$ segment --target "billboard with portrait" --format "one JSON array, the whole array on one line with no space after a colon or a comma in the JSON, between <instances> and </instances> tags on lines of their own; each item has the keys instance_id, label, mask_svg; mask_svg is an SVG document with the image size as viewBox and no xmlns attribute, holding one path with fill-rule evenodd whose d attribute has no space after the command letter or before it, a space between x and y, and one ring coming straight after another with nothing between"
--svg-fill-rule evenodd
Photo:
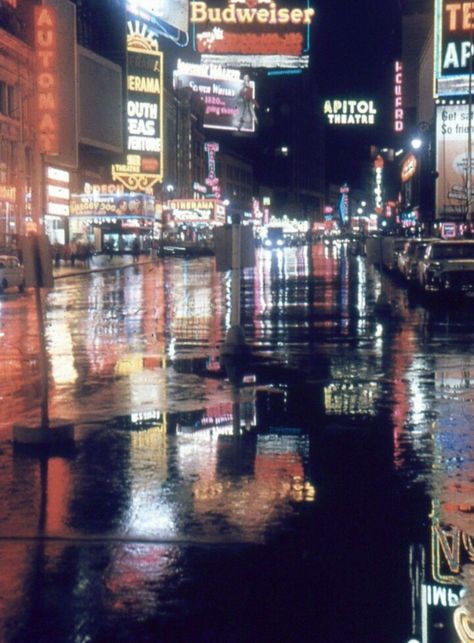
<instances>
[{"instance_id":1,"label":"billboard with portrait","mask_svg":"<svg viewBox=\"0 0 474 643\"><path fill-rule=\"evenodd\" d=\"M301 0L301 6L286 6L283 0L212 0L205 1L195 0L190 3L190 22L195 50L202 56L201 63L220 63L232 67L303 68L309 65L309 32L315 13L308 0Z\"/></svg>"},{"instance_id":2,"label":"billboard with portrait","mask_svg":"<svg viewBox=\"0 0 474 643\"><path fill-rule=\"evenodd\" d=\"M188 63L179 60L177 68L174 73L174 89L181 89L188 88L199 97L203 104L204 118L203 124L205 128L245 132L250 133L255 131L256 118L255 109L255 83L246 75L242 76L240 70L228 69L220 66Z\"/></svg>"}]
</instances>

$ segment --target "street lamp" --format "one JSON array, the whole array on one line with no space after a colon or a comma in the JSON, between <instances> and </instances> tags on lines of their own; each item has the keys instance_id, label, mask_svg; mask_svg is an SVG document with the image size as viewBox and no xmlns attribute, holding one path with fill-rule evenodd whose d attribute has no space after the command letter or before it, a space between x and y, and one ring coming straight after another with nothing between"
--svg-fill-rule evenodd
<instances>
[{"instance_id":1,"label":"street lamp","mask_svg":"<svg viewBox=\"0 0 474 643\"><path fill-rule=\"evenodd\" d=\"M423 145L423 141L421 138L417 137L416 137L411 140L411 145L414 150L419 150Z\"/></svg>"}]
</instances>

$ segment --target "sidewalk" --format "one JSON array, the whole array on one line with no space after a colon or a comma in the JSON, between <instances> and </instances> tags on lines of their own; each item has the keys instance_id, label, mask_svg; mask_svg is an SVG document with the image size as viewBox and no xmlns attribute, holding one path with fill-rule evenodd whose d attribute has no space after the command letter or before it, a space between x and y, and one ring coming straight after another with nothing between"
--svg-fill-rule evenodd
<instances>
[{"instance_id":1,"label":"sidewalk","mask_svg":"<svg viewBox=\"0 0 474 643\"><path fill-rule=\"evenodd\" d=\"M117 255L110 259L106 254L98 254L92 256L88 262L76 260L74 267L70 263L61 262L60 267L53 266L53 274L55 279L78 275L86 273L103 271L117 269L121 269L129 267L153 262L152 258L148 255L140 255L138 262L134 263L131 255L125 255L123 256Z\"/></svg>"}]
</instances>

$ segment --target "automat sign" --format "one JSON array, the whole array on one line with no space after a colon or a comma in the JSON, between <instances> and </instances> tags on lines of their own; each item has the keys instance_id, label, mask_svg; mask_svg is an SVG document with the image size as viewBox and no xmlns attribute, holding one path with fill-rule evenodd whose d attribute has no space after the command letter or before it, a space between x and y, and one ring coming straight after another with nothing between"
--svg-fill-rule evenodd
<instances>
[{"instance_id":1,"label":"automat sign","mask_svg":"<svg viewBox=\"0 0 474 643\"><path fill-rule=\"evenodd\" d=\"M325 101L323 110L330 125L374 125L377 111L373 100L348 100L336 99Z\"/></svg>"}]
</instances>

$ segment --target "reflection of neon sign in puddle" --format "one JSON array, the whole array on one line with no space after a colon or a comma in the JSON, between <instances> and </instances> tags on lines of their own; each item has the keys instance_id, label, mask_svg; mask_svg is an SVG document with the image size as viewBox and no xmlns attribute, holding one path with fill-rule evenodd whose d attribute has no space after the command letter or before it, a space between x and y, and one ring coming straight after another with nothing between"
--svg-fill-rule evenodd
<instances>
[{"instance_id":1,"label":"reflection of neon sign in puddle","mask_svg":"<svg viewBox=\"0 0 474 643\"><path fill-rule=\"evenodd\" d=\"M460 638L461 643L469 643L474 641L474 622L470 616L469 612L464 607L460 607L455 610L453 618L454 623L456 632Z\"/></svg>"}]
</instances>

